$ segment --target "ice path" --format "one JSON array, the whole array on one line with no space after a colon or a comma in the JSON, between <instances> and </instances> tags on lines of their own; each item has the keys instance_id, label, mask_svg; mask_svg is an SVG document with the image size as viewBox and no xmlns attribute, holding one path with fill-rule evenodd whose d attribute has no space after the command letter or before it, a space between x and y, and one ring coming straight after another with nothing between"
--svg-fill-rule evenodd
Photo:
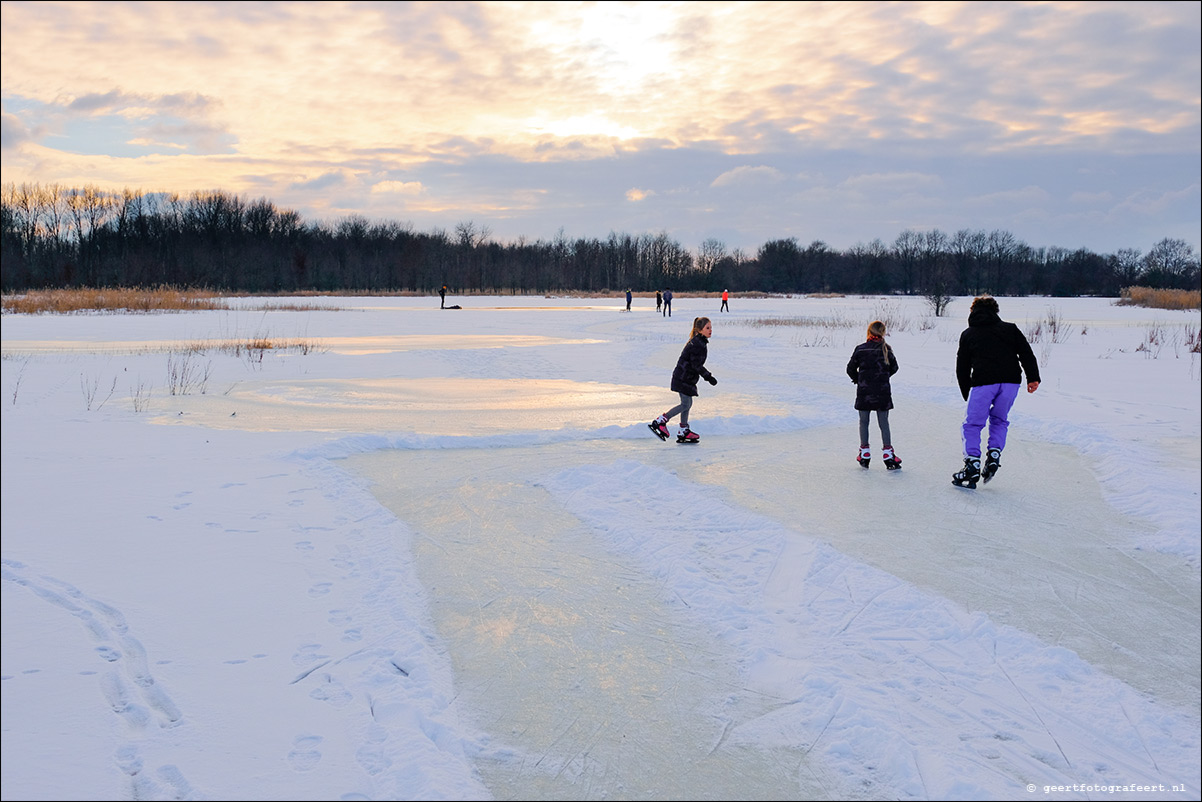
<instances>
[{"instance_id":1,"label":"ice path","mask_svg":"<svg viewBox=\"0 0 1202 802\"><path fill-rule=\"evenodd\" d=\"M995 623L1013 625L1047 643L1071 649L1093 665L1158 698L1197 711L1202 660L1197 643L1201 610L1195 569L1176 556L1132 547L1151 533L1150 525L1115 512L1077 451L1013 435L998 478L974 492L952 489L946 480L956 466L946 464L947 450L932 430L939 415L932 411L915 417L916 430L907 431L903 471L886 474L878 462L868 471L848 470L841 480L816 474L814 464L834 465L851 460L836 431L819 428L768 436L749 435L710 458L682 463L679 474L708 486L732 502L819 537L844 553L972 610L986 612ZM844 492L833 492L831 481L845 482Z\"/></svg>"},{"instance_id":2,"label":"ice path","mask_svg":"<svg viewBox=\"0 0 1202 802\"><path fill-rule=\"evenodd\" d=\"M1026 785L1174 781L1194 774L1198 743L1175 743L1162 724L1176 714L1080 659L1079 653L1163 698L1196 700L1198 604L1189 569L1165 554L1134 554L1095 485L1067 449L1052 449L1057 483L1022 474L1023 452L1015 442L1011 473L975 495L941 485L944 471L916 446L900 474L847 472L856 492L822 493L804 459L829 466L843 433L820 429L770 437L711 438L695 453L654 441L580 443L446 455L437 451L386 451L351 459L351 466L375 479L380 500L414 529L418 570L455 666L457 686L485 729L519 756L479 766L497 798L598 798L606 795L665 796L663 788L713 791L722 776L734 778L733 798L876 796L938 798L1019 798ZM928 532L893 526L935 503L947 524Z\"/></svg>"},{"instance_id":3,"label":"ice path","mask_svg":"<svg viewBox=\"0 0 1202 802\"><path fill-rule=\"evenodd\" d=\"M544 488L526 481L510 481L513 453L492 448L472 458L473 475L461 477L463 462L438 452L382 452L350 461L376 478L380 500L413 528L419 575L431 599L432 613L450 648L460 700L480 713L478 723L498 742L492 756L476 763L491 791L499 799L594 799L611 797L640 799L833 798L839 796L837 780L812 776L802 753L783 745L768 747L728 737L741 721L763 715L781 701L743 687L731 650L679 599L663 604L664 580L647 576L636 561L615 555Z\"/></svg>"}]
</instances>

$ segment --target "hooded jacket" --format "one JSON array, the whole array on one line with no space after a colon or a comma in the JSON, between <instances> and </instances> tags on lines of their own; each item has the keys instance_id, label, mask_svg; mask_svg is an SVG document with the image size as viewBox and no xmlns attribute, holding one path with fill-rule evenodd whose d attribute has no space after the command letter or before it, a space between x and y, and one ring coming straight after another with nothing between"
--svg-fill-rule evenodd
<instances>
[{"instance_id":1,"label":"hooded jacket","mask_svg":"<svg viewBox=\"0 0 1202 802\"><path fill-rule=\"evenodd\" d=\"M956 363L956 376L963 397L966 401L972 387L1008 383L1021 384L1025 372L1028 383L1041 381L1037 361L1027 339L1015 324L1001 320L996 311L979 309L969 313L968 326L960 337Z\"/></svg>"},{"instance_id":2,"label":"hooded jacket","mask_svg":"<svg viewBox=\"0 0 1202 802\"><path fill-rule=\"evenodd\" d=\"M846 368L847 375L857 384L855 410L889 410L893 408L891 394L890 377L899 370L899 365L894 351L890 346L887 359L882 347L883 340L867 340L855 348Z\"/></svg>"},{"instance_id":3,"label":"hooded jacket","mask_svg":"<svg viewBox=\"0 0 1202 802\"><path fill-rule=\"evenodd\" d=\"M712 375L704 366L708 353L708 339L702 334L698 333L686 344L679 357L671 378L671 390L680 393L690 396L698 396L697 386L699 378L704 377L708 381Z\"/></svg>"}]
</instances>

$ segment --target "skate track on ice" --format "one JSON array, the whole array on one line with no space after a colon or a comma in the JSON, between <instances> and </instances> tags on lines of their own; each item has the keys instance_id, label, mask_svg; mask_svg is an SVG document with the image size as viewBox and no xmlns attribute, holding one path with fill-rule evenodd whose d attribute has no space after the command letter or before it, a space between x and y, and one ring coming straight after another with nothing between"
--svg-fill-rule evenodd
<instances>
[{"instance_id":1,"label":"skate track on ice","mask_svg":"<svg viewBox=\"0 0 1202 802\"><path fill-rule=\"evenodd\" d=\"M1012 438L1005 472L974 493L948 484L952 467L939 463L937 427L955 427L954 413L931 409L914 416L932 431L908 432L903 471L860 470L846 448L846 427L819 427L783 434L710 437L694 450L653 438L478 450L452 456L442 449L381 451L349 459L350 468L372 479L378 499L412 530L419 576L431 595L432 615L448 643L461 699L501 753L477 764L497 798L589 799L637 788L650 798L756 798L805 798L894 791L911 798L962 798L1004 780L1019 794L1027 781L1058 785L1153 773L1163 745L1149 743L1157 708L1138 692L1188 706L1197 699L1198 654L1188 645L1200 618L1191 570L1172 556L1129 549L1132 522L1106 505L1096 482L1072 450ZM846 753L843 729L877 729L881 748L873 755ZM745 665L734 660L746 629L778 648ZM1091 711L1099 704L1124 710L1131 725L1099 734ZM1063 662L1064 685L1045 687L1046 661ZM897 715L864 719L884 695ZM941 783L979 773L981 788ZM1017 693L1028 705L1007 709L994 701ZM831 492L831 482L851 484L856 492ZM665 561L673 567L666 575L647 571ZM1038 458L1040 472L1021 468Z\"/></svg>"}]
</instances>

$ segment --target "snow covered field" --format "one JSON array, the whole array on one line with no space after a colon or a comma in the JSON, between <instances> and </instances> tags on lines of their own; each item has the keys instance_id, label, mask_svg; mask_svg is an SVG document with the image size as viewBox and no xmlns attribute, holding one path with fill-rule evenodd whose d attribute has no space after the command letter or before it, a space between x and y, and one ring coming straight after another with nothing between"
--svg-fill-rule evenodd
<instances>
[{"instance_id":1,"label":"snow covered field","mask_svg":"<svg viewBox=\"0 0 1202 802\"><path fill-rule=\"evenodd\" d=\"M5 799L1191 799L1200 798L1200 403L1199 313L1117 307L1108 299L1000 298L1002 317L1032 333L1044 380L1037 394L1019 396L999 477L971 492L948 482L962 462L954 355L971 299L958 298L939 319L918 298L737 299L720 315L717 300L677 298L667 319L646 298L604 300L455 297L463 310L440 311L437 298L304 298L329 310L261 311L263 299L235 299L233 311L154 315L4 316L2 376L2 792ZM899 362L891 424L903 471L858 468L854 389L843 368L872 318L886 319ZM708 365L721 383L702 387L691 417L700 446L656 440L645 423L676 402L667 381L695 314L715 321ZM309 351L223 353L216 341L303 339Z\"/></svg>"}]
</instances>

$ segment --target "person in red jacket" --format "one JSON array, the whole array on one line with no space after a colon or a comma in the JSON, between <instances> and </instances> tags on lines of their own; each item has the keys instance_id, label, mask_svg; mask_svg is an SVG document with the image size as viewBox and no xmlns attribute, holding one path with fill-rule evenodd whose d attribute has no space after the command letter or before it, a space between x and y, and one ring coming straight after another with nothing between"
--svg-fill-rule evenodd
<instances>
[{"instance_id":1,"label":"person in red jacket","mask_svg":"<svg viewBox=\"0 0 1202 802\"><path fill-rule=\"evenodd\" d=\"M724 289L721 297L722 301L720 311L725 311L729 312L729 308L728 304L729 294L728 290Z\"/></svg>"},{"instance_id":2,"label":"person in red jacket","mask_svg":"<svg viewBox=\"0 0 1202 802\"><path fill-rule=\"evenodd\" d=\"M1035 393L1041 380L1037 361L1027 339L1015 324L1001 320L997 300L987 294L973 299L968 320L969 324L960 337L956 365L956 377L967 407L962 429L965 457L964 468L952 476L952 483L958 486L975 489L978 480L990 481L1000 467L1000 457L1006 444L1009 421L1008 414L1019 393L1024 372L1028 393ZM988 447L983 471L981 464L981 433L988 422Z\"/></svg>"}]
</instances>

